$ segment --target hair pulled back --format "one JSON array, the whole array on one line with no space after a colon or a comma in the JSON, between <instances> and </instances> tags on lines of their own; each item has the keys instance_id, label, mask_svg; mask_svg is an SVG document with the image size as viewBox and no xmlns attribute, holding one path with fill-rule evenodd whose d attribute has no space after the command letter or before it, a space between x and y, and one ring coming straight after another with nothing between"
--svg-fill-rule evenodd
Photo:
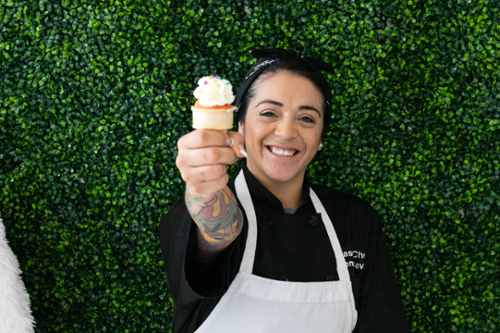
<instances>
[{"instance_id":1,"label":"hair pulled back","mask_svg":"<svg viewBox=\"0 0 500 333\"><path fill-rule=\"evenodd\" d=\"M255 92L261 80L268 78L278 73L287 72L301 76L309 80L318 90L322 95L323 120L322 137L324 137L328 130L332 115L331 102L331 93L325 79L321 73L315 66L311 65L311 59L302 57L299 52L283 50L283 54L274 59L262 58L246 73L245 78L240 86L237 94L236 103L237 110L236 117L236 124L240 123L244 124L248 107L255 94Z\"/></svg>"}]
</instances>

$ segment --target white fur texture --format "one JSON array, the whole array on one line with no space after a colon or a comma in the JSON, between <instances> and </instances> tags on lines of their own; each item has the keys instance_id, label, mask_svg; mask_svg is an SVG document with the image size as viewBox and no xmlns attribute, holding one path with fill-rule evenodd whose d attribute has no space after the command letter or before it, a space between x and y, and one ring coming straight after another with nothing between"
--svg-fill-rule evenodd
<instances>
[{"instance_id":1,"label":"white fur texture","mask_svg":"<svg viewBox=\"0 0 500 333\"><path fill-rule=\"evenodd\" d=\"M5 235L5 228L0 218L0 333L34 333L34 320L31 314L29 296L27 292L20 276L21 272L17 259L8 245Z\"/></svg>"}]
</instances>

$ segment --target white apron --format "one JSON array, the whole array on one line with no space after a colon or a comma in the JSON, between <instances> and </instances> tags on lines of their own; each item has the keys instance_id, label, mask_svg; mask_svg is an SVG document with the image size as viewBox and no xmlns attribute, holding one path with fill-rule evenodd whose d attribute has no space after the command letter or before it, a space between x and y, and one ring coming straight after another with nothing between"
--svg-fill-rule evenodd
<instances>
[{"instance_id":1,"label":"white apron","mask_svg":"<svg viewBox=\"0 0 500 333\"><path fill-rule=\"evenodd\" d=\"M317 212L320 213L335 254L339 281L303 282L293 282L269 279L257 276L252 274L257 241L257 222L255 212L248 188L242 170L237 177L235 185L237 195L247 215L248 233L245 250L239 271L229 288L211 313L201 326L197 329L195 333L243 333L278 332L351 333L355 326L357 317L349 274L338 239L330 219L316 194L310 188L310 196Z\"/></svg>"}]
</instances>

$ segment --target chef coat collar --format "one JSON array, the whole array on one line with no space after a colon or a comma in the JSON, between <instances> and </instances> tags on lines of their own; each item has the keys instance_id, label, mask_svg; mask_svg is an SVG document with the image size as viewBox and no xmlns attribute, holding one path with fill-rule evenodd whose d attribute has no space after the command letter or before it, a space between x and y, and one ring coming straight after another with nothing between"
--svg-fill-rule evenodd
<instances>
[{"instance_id":1,"label":"chef coat collar","mask_svg":"<svg viewBox=\"0 0 500 333\"><path fill-rule=\"evenodd\" d=\"M254 203L258 203L263 207L267 207L271 209L276 210L283 213L283 206L280 200L255 178L254 176L248 169L245 161L243 168L244 175L253 201ZM298 207L303 207L306 202L310 201L309 194L309 188L310 184L308 179L304 174L304 178L302 190L303 203ZM296 213L301 210L300 208L294 213Z\"/></svg>"}]
</instances>

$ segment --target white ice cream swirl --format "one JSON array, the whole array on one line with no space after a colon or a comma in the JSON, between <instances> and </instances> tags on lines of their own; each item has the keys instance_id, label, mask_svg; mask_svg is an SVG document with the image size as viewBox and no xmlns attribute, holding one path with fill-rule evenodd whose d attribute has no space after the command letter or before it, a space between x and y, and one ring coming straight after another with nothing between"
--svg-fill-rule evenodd
<instances>
[{"instance_id":1,"label":"white ice cream swirl","mask_svg":"<svg viewBox=\"0 0 500 333\"><path fill-rule=\"evenodd\" d=\"M222 79L218 76L206 76L201 78L198 82L199 86L195 89L194 93L194 97L198 100L201 105L207 107L217 106L221 106L233 103L235 98L232 91L232 87L228 80Z\"/></svg>"}]
</instances>

